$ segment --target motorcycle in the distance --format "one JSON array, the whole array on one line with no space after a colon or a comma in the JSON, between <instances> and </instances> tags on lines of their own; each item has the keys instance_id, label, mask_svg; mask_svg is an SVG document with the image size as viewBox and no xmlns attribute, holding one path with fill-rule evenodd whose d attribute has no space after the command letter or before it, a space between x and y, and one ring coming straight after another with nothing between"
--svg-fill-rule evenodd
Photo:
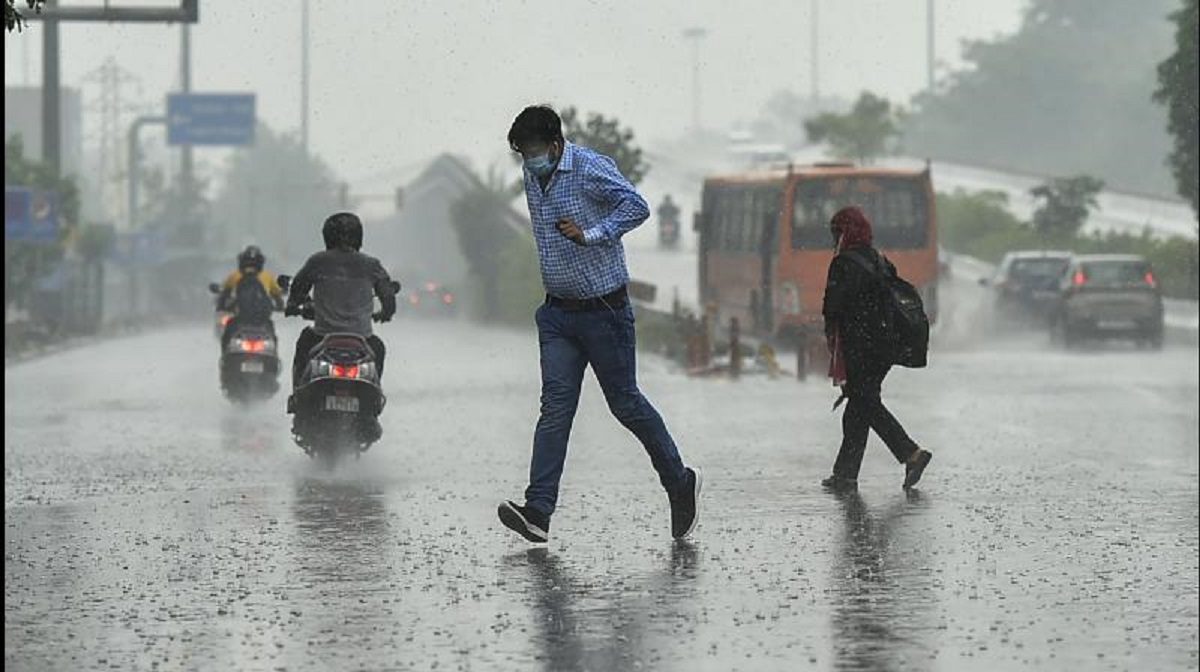
<instances>
[{"instance_id":1,"label":"motorcycle in the distance","mask_svg":"<svg viewBox=\"0 0 1200 672\"><path fill-rule=\"evenodd\" d=\"M343 457L358 456L381 438L377 419L386 404L374 352L363 336L347 333L332 333L325 336L309 353L305 364L299 372L294 372L293 392L288 401L287 412L293 415L292 435L295 441L309 457L332 469ZM308 321L315 318L312 300L309 296L301 307L301 316ZM279 276L278 281L286 291L291 281L290 276ZM393 288L398 294L401 285L393 280ZM380 316L377 312L373 317L377 322Z\"/></svg>"},{"instance_id":2,"label":"motorcycle in the distance","mask_svg":"<svg viewBox=\"0 0 1200 672\"><path fill-rule=\"evenodd\" d=\"M274 395L279 388L280 361L278 355L278 342L272 325L269 321L264 324L236 324L227 342L223 345L219 362L220 384L223 392L231 401L242 402L268 398ZM222 337L225 329L233 317L233 313L226 313L230 319L218 319L218 338ZM215 282L208 286L212 293L220 293L220 288Z\"/></svg>"}]
</instances>

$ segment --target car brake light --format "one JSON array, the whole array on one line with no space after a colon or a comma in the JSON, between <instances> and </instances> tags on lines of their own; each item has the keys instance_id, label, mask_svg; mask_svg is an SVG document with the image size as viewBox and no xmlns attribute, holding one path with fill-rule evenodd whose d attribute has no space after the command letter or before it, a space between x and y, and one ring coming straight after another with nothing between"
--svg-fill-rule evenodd
<instances>
[{"instance_id":1,"label":"car brake light","mask_svg":"<svg viewBox=\"0 0 1200 672\"><path fill-rule=\"evenodd\" d=\"M266 349L266 342L263 340L241 340L241 346L244 351L251 352L260 352Z\"/></svg>"},{"instance_id":2,"label":"car brake light","mask_svg":"<svg viewBox=\"0 0 1200 672\"><path fill-rule=\"evenodd\" d=\"M454 300L454 296L451 294L445 294L442 298L443 302L447 305L453 304Z\"/></svg>"},{"instance_id":3,"label":"car brake light","mask_svg":"<svg viewBox=\"0 0 1200 672\"><path fill-rule=\"evenodd\" d=\"M1081 270L1074 272L1072 281L1074 286L1079 287L1084 286L1087 282L1087 277L1085 273Z\"/></svg>"},{"instance_id":4,"label":"car brake light","mask_svg":"<svg viewBox=\"0 0 1200 672\"><path fill-rule=\"evenodd\" d=\"M1157 286L1156 280L1152 272L1147 272L1144 277L1145 283L1152 288L1156 288Z\"/></svg>"},{"instance_id":5,"label":"car brake light","mask_svg":"<svg viewBox=\"0 0 1200 672\"><path fill-rule=\"evenodd\" d=\"M359 366L357 365L344 366L340 365L332 365L331 370L332 376L338 378L357 378L359 375Z\"/></svg>"}]
</instances>

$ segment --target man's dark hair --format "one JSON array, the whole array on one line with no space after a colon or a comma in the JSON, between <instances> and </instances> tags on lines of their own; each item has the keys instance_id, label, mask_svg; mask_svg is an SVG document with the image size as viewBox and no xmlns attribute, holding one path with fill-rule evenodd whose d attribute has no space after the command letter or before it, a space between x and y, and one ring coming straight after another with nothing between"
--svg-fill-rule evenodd
<instances>
[{"instance_id":1,"label":"man's dark hair","mask_svg":"<svg viewBox=\"0 0 1200 672\"><path fill-rule=\"evenodd\" d=\"M349 212L340 212L332 215L325 220L322 231L325 244L327 250L340 249L352 249L356 251L361 248L363 237L363 229L361 221L357 215Z\"/></svg>"},{"instance_id":2,"label":"man's dark hair","mask_svg":"<svg viewBox=\"0 0 1200 672\"><path fill-rule=\"evenodd\" d=\"M520 151L520 147L532 144L548 144L554 142L563 142L562 126L560 116L548 105L527 106L515 119L508 134L508 141L511 148L515 151Z\"/></svg>"}]
</instances>

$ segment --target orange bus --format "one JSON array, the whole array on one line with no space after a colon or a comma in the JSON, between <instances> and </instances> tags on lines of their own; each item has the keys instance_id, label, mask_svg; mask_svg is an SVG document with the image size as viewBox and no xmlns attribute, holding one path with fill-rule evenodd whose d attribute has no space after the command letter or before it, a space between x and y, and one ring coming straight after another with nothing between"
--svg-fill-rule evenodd
<instances>
[{"instance_id":1,"label":"orange bus","mask_svg":"<svg viewBox=\"0 0 1200 672\"><path fill-rule=\"evenodd\" d=\"M700 212L696 214L695 227L699 233L699 287L702 302L717 309L722 325L735 316L744 331L788 343L822 333L822 300L834 243L829 230L830 217L840 208L853 204L861 206L873 224L875 244L897 267L899 274L921 291L930 320L936 319L937 306L938 252L936 217L930 170L901 170L828 163L736 175L710 177L704 182ZM824 347L822 339L807 339L813 352Z\"/></svg>"}]
</instances>

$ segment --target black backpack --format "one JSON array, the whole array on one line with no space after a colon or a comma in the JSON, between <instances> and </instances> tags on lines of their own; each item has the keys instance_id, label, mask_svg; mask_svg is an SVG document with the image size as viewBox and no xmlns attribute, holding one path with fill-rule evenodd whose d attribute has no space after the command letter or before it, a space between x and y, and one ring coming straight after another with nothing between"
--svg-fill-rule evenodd
<instances>
[{"instance_id":1,"label":"black backpack","mask_svg":"<svg viewBox=\"0 0 1200 672\"><path fill-rule=\"evenodd\" d=\"M885 345L882 353L891 364L912 368L924 368L927 364L930 328L930 322L925 312L920 294L915 287L879 262L874 263L860 255L849 251L843 254L864 268L880 283L880 304L883 310L882 320L886 331Z\"/></svg>"},{"instance_id":2,"label":"black backpack","mask_svg":"<svg viewBox=\"0 0 1200 672\"><path fill-rule=\"evenodd\" d=\"M242 322L259 324L269 322L275 304L259 279L257 273L244 273L235 288L234 302L237 318Z\"/></svg>"}]
</instances>

